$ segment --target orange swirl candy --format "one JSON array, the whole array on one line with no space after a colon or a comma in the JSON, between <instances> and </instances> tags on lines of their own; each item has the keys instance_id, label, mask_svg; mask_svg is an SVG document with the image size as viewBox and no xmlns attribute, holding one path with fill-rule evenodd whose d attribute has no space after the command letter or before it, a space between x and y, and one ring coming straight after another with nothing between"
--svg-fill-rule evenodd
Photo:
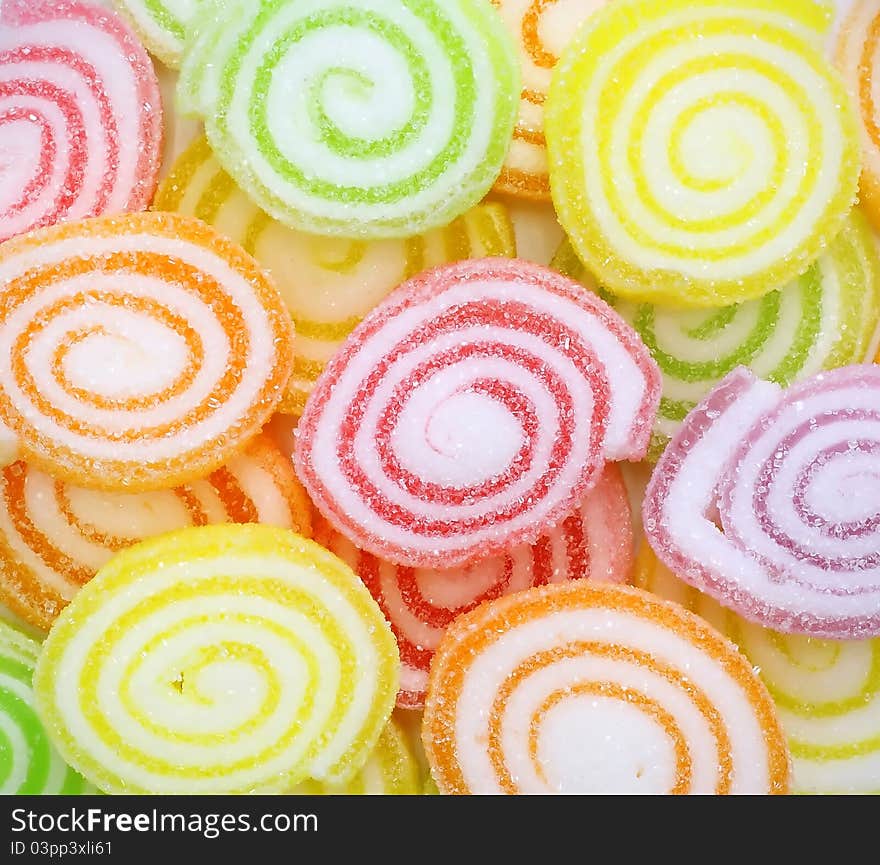
<instances>
[{"instance_id":1,"label":"orange swirl candy","mask_svg":"<svg viewBox=\"0 0 880 865\"><path fill-rule=\"evenodd\" d=\"M880 66L880 5L874 0L855 0L848 16L841 26L836 49L836 62L858 109L862 139L863 165L860 186L861 200L867 213L876 227L880 230L880 102L877 98L876 81L877 70Z\"/></svg>"},{"instance_id":2,"label":"orange swirl candy","mask_svg":"<svg viewBox=\"0 0 880 865\"><path fill-rule=\"evenodd\" d=\"M265 436L257 436L243 452L205 478L173 489L136 493L109 493L71 486L19 461L0 472L0 600L30 624L46 631L69 600L115 553L147 538L186 527L225 523L262 523L295 530L306 537L311 534L311 506L295 475L290 460Z\"/></svg>"},{"instance_id":3,"label":"orange swirl candy","mask_svg":"<svg viewBox=\"0 0 880 865\"><path fill-rule=\"evenodd\" d=\"M494 188L498 192L536 200L551 201L544 129L544 108L553 69L562 50L578 27L594 12L605 4L608 0L493 0L516 44L520 62L522 81L520 108L507 158Z\"/></svg>"},{"instance_id":4,"label":"orange swirl candy","mask_svg":"<svg viewBox=\"0 0 880 865\"><path fill-rule=\"evenodd\" d=\"M0 425L6 425L17 440L22 459L64 480L92 488L138 491L177 485L205 475L227 462L258 432L277 406L291 373L293 326L280 294L251 256L199 220L170 214L148 213L94 219L46 229L0 244Z\"/></svg>"},{"instance_id":5,"label":"orange swirl candy","mask_svg":"<svg viewBox=\"0 0 880 865\"><path fill-rule=\"evenodd\" d=\"M432 664L422 735L438 790L447 794L625 793L785 794L789 784L789 752L770 697L747 661L733 645L691 612L638 589L574 581L532 589L492 601L459 618L446 633Z\"/></svg>"}]
</instances>

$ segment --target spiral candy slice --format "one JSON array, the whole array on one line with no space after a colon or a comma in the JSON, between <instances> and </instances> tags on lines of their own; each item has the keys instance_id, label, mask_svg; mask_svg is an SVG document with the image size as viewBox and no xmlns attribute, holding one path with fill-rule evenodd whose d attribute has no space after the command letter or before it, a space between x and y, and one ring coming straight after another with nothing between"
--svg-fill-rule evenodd
<instances>
[{"instance_id":1,"label":"spiral candy slice","mask_svg":"<svg viewBox=\"0 0 880 865\"><path fill-rule=\"evenodd\" d=\"M200 0L114 0L116 8L131 21L146 46L167 65L173 67L179 66L184 49L187 27L191 25L196 13Z\"/></svg>"},{"instance_id":2,"label":"spiral candy slice","mask_svg":"<svg viewBox=\"0 0 880 865\"><path fill-rule=\"evenodd\" d=\"M787 735L793 762L793 793L840 794L880 793L880 639L857 641L833 641L775 632L745 621L694 588L679 580L660 562L646 544L639 553L634 583L678 602L712 622L735 641L757 669L776 703L780 721Z\"/></svg>"},{"instance_id":3,"label":"spiral candy slice","mask_svg":"<svg viewBox=\"0 0 880 865\"><path fill-rule=\"evenodd\" d=\"M207 137L225 168L264 210L289 226L314 233L359 237L405 237L447 224L479 202L495 181L507 152L515 119L519 81L513 45L495 11L483 0L325 0L303 4L272 0L234 0L197 16L194 39L186 54L180 87L182 104L205 118Z\"/></svg>"},{"instance_id":4,"label":"spiral candy slice","mask_svg":"<svg viewBox=\"0 0 880 865\"><path fill-rule=\"evenodd\" d=\"M580 25L608 0L491 0L499 10L518 47L522 78L522 87L519 114L510 149L495 188L499 192L540 200L550 201L550 188L544 131L544 107L552 71L563 48Z\"/></svg>"},{"instance_id":5,"label":"spiral candy slice","mask_svg":"<svg viewBox=\"0 0 880 865\"><path fill-rule=\"evenodd\" d=\"M606 460L639 459L644 455L660 388L659 371L634 333L608 306L562 276L526 262L489 259L452 265L420 275L396 291L354 331L319 379L298 426L295 458L298 474L322 514L357 546L395 562L416 567L449 568L534 541L543 530L564 518L597 481Z\"/></svg>"},{"instance_id":6,"label":"spiral candy slice","mask_svg":"<svg viewBox=\"0 0 880 865\"><path fill-rule=\"evenodd\" d=\"M166 487L203 476L228 461L265 423L279 400L291 372L292 326L280 294L249 255L197 220L168 214L147 213L90 220L42 230L0 245L0 419L17 435L23 458L54 475L83 486L132 491Z\"/></svg>"},{"instance_id":7,"label":"spiral candy slice","mask_svg":"<svg viewBox=\"0 0 880 865\"><path fill-rule=\"evenodd\" d=\"M344 784L328 784L315 781L303 782L290 792L295 795L419 795L421 791L418 764L404 731L393 716L380 736L375 748L364 766L351 780Z\"/></svg>"},{"instance_id":8,"label":"spiral candy slice","mask_svg":"<svg viewBox=\"0 0 880 865\"><path fill-rule=\"evenodd\" d=\"M576 581L528 590L485 604L454 622L447 633L432 663L423 735L434 778L441 792L454 794L547 793L786 793L789 773L788 755L772 702L746 660L713 629L682 608L636 589Z\"/></svg>"},{"instance_id":9,"label":"spiral candy slice","mask_svg":"<svg viewBox=\"0 0 880 865\"><path fill-rule=\"evenodd\" d=\"M308 395L325 364L361 319L397 285L427 268L448 261L497 255L511 257L516 255L514 232L506 208L497 202L479 205L446 227L403 240L358 241L303 234L274 221L252 203L223 170L204 138L199 138L182 155L159 190L154 205L156 209L182 212L201 218L241 244L272 273L293 316L296 328L294 373L280 409L300 415Z\"/></svg>"},{"instance_id":10,"label":"spiral candy slice","mask_svg":"<svg viewBox=\"0 0 880 865\"><path fill-rule=\"evenodd\" d=\"M162 109L156 76L147 54L125 24L106 8L89 0L4 0L0 14L0 240L63 220L145 209L155 189L162 144Z\"/></svg>"},{"instance_id":11,"label":"spiral candy slice","mask_svg":"<svg viewBox=\"0 0 880 865\"><path fill-rule=\"evenodd\" d=\"M110 493L77 487L56 480L20 461L0 472L0 599L33 625L47 631L62 607L117 552L147 538L180 528L226 522L258 522L295 530L307 536L311 533L311 507L288 459L267 438L260 436L242 453L204 479L175 489L137 493Z\"/></svg>"},{"instance_id":12,"label":"spiral candy slice","mask_svg":"<svg viewBox=\"0 0 880 865\"><path fill-rule=\"evenodd\" d=\"M580 507L531 545L525 544L500 555L467 566L445 570L402 568L357 549L352 543L320 521L316 529L316 540L349 564L377 600L396 635L402 663L401 686L396 703L405 709L423 706L430 662L445 630L455 618L488 600L538 585L585 577L599 581L624 582L632 567L633 549L631 518L626 490L618 466L609 465Z\"/></svg>"},{"instance_id":13,"label":"spiral candy slice","mask_svg":"<svg viewBox=\"0 0 880 865\"><path fill-rule=\"evenodd\" d=\"M689 415L656 466L643 503L645 533L659 558L675 573L749 619L776 630L837 639L853 639L880 635L880 572L876 486L880 432L880 367L852 366L813 376L783 392L777 385L758 380L744 367L734 371Z\"/></svg>"},{"instance_id":14,"label":"spiral candy slice","mask_svg":"<svg viewBox=\"0 0 880 865\"><path fill-rule=\"evenodd\" d=\"M808 267L840 229L856 195L859 170L858 135L855 115L843 85L817 45L817 31L827 24L827 7L792 0L617 0L595 14L567 47L555 71L547 104L546 125L553 197L560 220L581 259L609 291L632 299L682 306L722 306L761 296L793 280Z\"/></svg>"},{"instance_id":15,"label":"spiral candy slice","mask_svg":"<svg viewBox=\"0 0 880 865\"><path fill-rule=\"evenodd\" d=\"M40 647L39 643L0 619L0 795L24 794L80 794L93 792L79 775L65 764L51 743L35 711L32 678Z\"/></svg>"},{"instance_id":16,"label":"spiral candy slice","mask_svg":"<svg viewBox=\"0 0 880 865\"><path fill-rule=\"evenodd\" d=\"M284 529L252 525L191 528L148 541L120 553L87 584L61 614L47 639L34 678L40 711L62 754L103 791L115 793L218 793L287 791L307 777L331 783L344 782L363 767L389 717L397 688L397 652L394 638L373 599L349 568L321 547Z\"/></svg>"},{"instance_id":17,"label":"spiral candy slice","mask_svg":"<svg viewBox=\"0 0 880 865\"><path fill-rule=\"evenodd\" d=\"M639 333L663 373L663 392L651 452L658 456L689 411L727 374L740 365L746 365L758 376L784 386L817 372L865 360L880 318L880 260L872 234L862 214L854 209L841 232L808 271L782 289L735 306L706 310L684 310L618 301L613 306ZM568 246L561 248L553 267L596 290L595 282Z\"/></svg>"}]
</instances>

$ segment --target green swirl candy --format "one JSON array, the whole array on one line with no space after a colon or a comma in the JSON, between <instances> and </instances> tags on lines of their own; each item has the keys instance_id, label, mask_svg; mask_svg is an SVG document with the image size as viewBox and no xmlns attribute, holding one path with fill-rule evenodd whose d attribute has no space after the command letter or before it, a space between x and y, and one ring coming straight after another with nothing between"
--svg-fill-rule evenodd
<instances>
[{"instance_id":1,"label":"green swirl candy","mask_svg":"<svg viewBox=\"0 0 880 865\"><path fill-rule=\"evenodd\" d=\"M688 310L625 302L605 295L566 241L553 260L553 267L603 295L638 332L663 372L664 387L651 447L651 458L657 457L689 411L728 373L741 364L749 367L757 376L785 386L824 369L830 369L865 360L880 318L880 260L872 233L862 213L854 209L840 233L821 257L794 282L759 299L716 309Z\"/></svg>"},{"instance_id":2,"label":"green swirl candy","mask_svg":"<svg viewBox=\"0 0 880 865\"><path fill-rule=\"evenodd\" d=\"M200 0L113 0L115 6L132 24L148 49L168 65L174 67L179 65L186 38L187 28L195 17Z\"/></svg>"},{"instance_id":3,"label":"green swirl candy","mask_svg":"<svg viewBox=\"0 0 880 865\"><path fill-rule=\"evenodd\" d=\"M35 711L32 684L33 671L40 651L40 644L7 622L4 617L0 619L0 795L21 794L65 794L72 795L96 792L80 775L66 765L51 744L46 732Z\"/></svg>"},{"instance_id":4,"label":"green swirl candy","mask_svg":"<svg viewBox=\"0 0 880 865\"><path fill-rule=\"evenodd\" d=\"M358 237L404 237L445 225L477 203L493 185L507 153L518 108L519 76L514 46L496 10L484 0L317 0L296 4L281 0L229 0L204 6L192 28L179 82L179 102L185 111L202 115L210 144L227 172L268 213L294 228L314 233Z\"/></svg>"}]
</instances>

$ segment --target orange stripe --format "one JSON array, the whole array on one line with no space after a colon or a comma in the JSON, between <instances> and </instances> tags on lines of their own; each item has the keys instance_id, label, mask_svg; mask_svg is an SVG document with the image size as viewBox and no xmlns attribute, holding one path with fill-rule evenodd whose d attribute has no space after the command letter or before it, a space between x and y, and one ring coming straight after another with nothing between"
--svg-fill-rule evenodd
<instances>
[{"instance_id":1,"label":"orange stripe","mask_svg":"<svg viewBox=\"0 0 880 865\"><path fill-rule=\"evenodd\" d=\"M534 589L499 599L457 619L447 631L432 664L422 738L430 757L435 778L444 791L455 794L469 793L457 759L455 728L457 701L462 692L464 680L472 664L500 635L529 622L560 612L605 607L633 615L663 626L688 640L715 660L727 675L741 687L755 711L766 741L770 793L788 792L790 770L787 746L770 696L745 659L732 644L691 613L673 604L659 600L640 590L622 586L592 585L585 581L572 581Z\"/></svg>"},{"instance_id":2,"label":"orange stripe","mask_svg":"<svg viewBox=\"0 0 880 865\"><path fill-rule=\"evenodd\" d=\"M535 64L540 68L551 69L556 65L558 58L553 54L545 49L539 33L540 18L546 8L555 4L558 0L534 0L525 14L522 23L522 36L523 44Z\"/></svg>"},{"instance_id":3,"label":"orange stripe","mask_svg":"<svg viewBox=\"0 0 880 865\"><path fill-rule=\"evenodd\" d=\"M264 435L258 435L229 467L211 476L211 481L220 496L228 515L235 521L260 522L259 509L241 485L235 464L239 460L246 460L263 471L287 504L292 528L307 537L311 537L311 503L296 477L290 459ZM52 539L38 529L27 506L26 487L29 468L23 461L2 469L0 496L14 530L22 541L44 564L72 587L84 584L94 576L94 570L63 552ZM67 601L55 588L43 582L39 574L25 565L0 531L0 598L25 620L46 631ZM90 541L114 553L139 541L138 536L119 537L83 523L71 506L68 486L57 480L54 487L57 504L71 528ZM192 486L182 486L172 490L188 510L192 525L203 526L211 522ZM223 475L220 483L216 483L218 474Z\"/></svg>"},{"instance_id":4,"label":"orange stripe","mask_svg":"<svg viewBox=\"0 0 880 865\"><path fill-rule=\"evenodd\" d=\"M66 356L77 344L97 334L109 336L108 330L101 326L94 326L73 331L66 342L58 344L54 351L51 366L52 375L61 388L79 401L103 410L136 411L148 409L155 405L169 400L190 388L204 362L204 351L200 336L187 321L152 299L135 296L125 296L124 308L139 312L157 320L180 335L186 343L188 351L187 363L184 369L173 383L160 392L126 399L105 397L74 385L69 381L65 368ZM88 303L101 303L113 306L118 299L115 295L104 292L89 292L84 296ZM76 298L52 308L52 312L60 312L79 305Z\"/></svg>"},{"instance_id":5,"label":"orange stripe","mask_svg":"<svg viewBox=\"0 0 880 865\"><path fill-rule=\"evenodd\" d=\"M254 434L278 403L293 370L293 331L291 319L276 288L252 257L210 227L192 218L168 213L148 212L68 223L31 233L2 244L0 262L71 239L83 242L86 249L91 238L142 233L194 244L218 256L247 281L265 312L276 351L275 362L263 386L244 413L225 430L221 441L231 442ZM119 476L126 476L128 490L172 486L216 467L223 450L219 436L198 450L190 449L177 458L138 463L113 457L88 458L58 441L42 437L16 409L0 387L0 417L18 435L24 455L42 468L79 484L117 486ZM147 262L152 273L170 273L173 279L195 277L192 288L224 323L236 312L211 278L186 263L147 252L117 253L100 257L102 272L119 267L124 278L125 268ZM128 430L109 438L120 441L152 434L159 436L171 435L211 412L209 401L225 394L242 371L238 368L247 346L248 334L240 333L231 348L232 362L215 392L185 418L147 430ZM5 286L0 298L0 320L5 319L21 300L47 285L33 280L80 272L88 273L95 265L87 259L75 259L49 267L31 269ZM105 430L75 421L69 426L81 434L107 439ZM13 359L14 374L19 381L29 379L19 352ZM58 411L44 400L36 400L49 417L58 416Z\"/></svg>"},{"instance_id":6,"label":"orange stripe","mask_svg":"<svg viewBox=\"0 0 880 865\"><path fill-rule=\"evenodd\" d=\"M670 793L674 795L683 795L689 793L692 787L692 763L686 739L675 718L657 701L633 689L624 687L615 682L600 681L583 683L555 691L546 698L534 715L530 724L529 753L536 772L544 783L548 784L542 765L538 758L539 736L544 717L557 705L571 697L594 696L617 700L640 710L661 727L673 744L676 766L676 780Z\"/></svg>"},{"instance_id":7,"label":"orange stripe","mask_svg":"<svg viewBox=\"0 0 880 865\"><path fill-rule=\"evenodd\" d=\"M863 122L868 136L874 148L880 148L880 128L877 121L877 113L873 93L873 76L874 72L873 59L878 47L878 40L880 40L880 13L871 20L867 30L865 39L862 49L859 67L859 99Z\"/></svg>"},{"instance_id":8,"label":"orange stripe","mask_svg":"<svg viewBox=\"0 0 880 865\"><path fill-rule=\"evenodd\" d=\"M209 481L217 492L232 523L259 523L259 516L256 505L240 486L236 477L227 467L222 467L210 475Z\"/></svg>"},{"instance_id":9,"label":"orange stripe","mask_svg":"<svg viewBox=\"0 0 880 865\"><path fill-rule=\"evenodd\" d=\"M621 661L647 669L687 694L707 722L715 739L718 764L717 794L729 794L733 772L731 744L722 718L711 700L678 670L658 660L648 653L622 646L594 641L578 641L536 654L524 661L511 672L500 687L493 703L489 719L489 755L499 783L504 792L512 794L520 793L507 767L501 738L504 712L508 700L523 681L540 669L565 660L589 655ZM690 758L686 743L681 742L686 754L688 770L685 775L677 775L671 794L690 791ZM568 690L573 691L581 687L592 687L596 683L572 683ZM676 743L677 766L680 766L679 747ZM678 729L673 720L674 729Z\"/></svg>"}]
</instances>

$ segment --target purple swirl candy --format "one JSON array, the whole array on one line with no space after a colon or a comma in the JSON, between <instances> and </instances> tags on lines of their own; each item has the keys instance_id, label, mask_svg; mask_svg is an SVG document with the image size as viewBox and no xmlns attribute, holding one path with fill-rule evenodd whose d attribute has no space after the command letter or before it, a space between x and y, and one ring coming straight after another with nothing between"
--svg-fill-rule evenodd
<instances>
[{"instance_id":1,"label":"purple swirl candy","mask_svg":"<svg viewBox=\"0 0 880 865\"><path fill-rule=\"evenodd\" d=\"M642 509L646 536L660 559L685 580L750 619L777 630L840 639L864 638L880 634L880 441L880 367L861 364L819 374L785 391L739 368L726 377L688 417L655 468Z\"/></svg>"}]
</instances>

